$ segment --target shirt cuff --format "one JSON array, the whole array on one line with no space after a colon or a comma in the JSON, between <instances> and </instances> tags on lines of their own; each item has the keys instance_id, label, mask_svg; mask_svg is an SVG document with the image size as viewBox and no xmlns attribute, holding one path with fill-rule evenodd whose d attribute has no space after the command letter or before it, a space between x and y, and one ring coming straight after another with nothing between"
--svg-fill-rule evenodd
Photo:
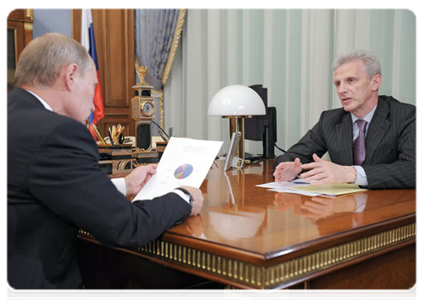
<instances>
[{"instance_id":1,"label":"shirt cuff","mask_svg":"<svg viewBox=\"0 0 423 300\"><path fill-rule=\"evenodd\" d=\"M112 178L111 180L114 185L115 185L116 189L126 197L126 186L125 179L123 178Z\"/></svg>"},{"instance_id":2,"label":"shirt cuff","mask_svg":"<svg viewBox=\"0 0 423 300\"><path fill-rule=\"evenodd\" d=\"M189 200L189 196L184 193L183 191L176 189L172 191L174 193L178 195L189 204L190 204Z\"/></svg>"},{"instance_id":3,"label":"shirt cuff","mask_svg":"<svg viewBox=\"0 0 423 300\"><path fill-rule=\"evenodd\" d=\"M364 170L361 166L352 166L356 169L357 177L356 175L356 180L354 183L360 186L368 186L367 176Z\"/></svg>"}]
</instances>

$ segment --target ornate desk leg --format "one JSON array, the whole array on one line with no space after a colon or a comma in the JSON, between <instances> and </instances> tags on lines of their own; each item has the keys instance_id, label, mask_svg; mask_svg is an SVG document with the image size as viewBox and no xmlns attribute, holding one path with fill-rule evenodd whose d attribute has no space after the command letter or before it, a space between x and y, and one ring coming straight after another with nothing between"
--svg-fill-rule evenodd
<instances>
[{"instance_id":1,"label":"ornate desk leg","mask_svg":"<svg viewBox=\"0 0 423 300\"><path fill-rule=\"evenodd\" d=\"M228 285L224 289L223 294L226 300L253 300L259 298L258 296L254 296L254 294L242 289ZM291 295L288 288L287 288L280 291L264 297L260 299L269 300L288 300L290 295Z\"/></svg>"}]
</instances>

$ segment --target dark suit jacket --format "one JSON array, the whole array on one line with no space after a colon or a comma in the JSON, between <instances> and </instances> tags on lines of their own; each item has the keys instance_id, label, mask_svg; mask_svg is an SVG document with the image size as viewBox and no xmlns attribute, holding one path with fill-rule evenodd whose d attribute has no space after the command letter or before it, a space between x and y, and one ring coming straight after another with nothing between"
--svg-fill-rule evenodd
<instances>
[{"instance_id":1,"label":"dark suit jacket","mask_svg":"<svg viewBox=\"0 0 423 300\"><path fill-rule=\"evenodd\" d=\"M368 188L372 189L405 188L415 188L416 183L416 117L415 106L409 104L401 103L392 97L384 96L379 96L378 105L369 126L365 141L366 151L366 157L362 166L366 172L368 183ZM327 151L333 163L349 166L353 165L353 143L351 114L341 108L322 112L319 122L297 143L284 154L275 159L275 166L284 161L292 161L298 156L303 163L313 162L312 157L314 152L321 158Z\"/></svg>"},{"instance_id":2,"label":"dark suit jacket","mask_svg":"<svg viewBox=\"0 0 423 300\"><path fill-rule=\"evenodd\" d=\"M98 150L93 138L85 126L72 119L47 110L42 105L34 96L22 89L16 89L9 94L8 103L8 282L14 288L77 288L81 281L76 259L75 247L78 230L82 228L93 234L101 242L108 245L127 247L139 247L157 238L174 224L187 218L191 211L191 206L173 192L150 201L138 201L132 204L117 190L106 174L98 168Z\"/></svg>"}]
</instances>

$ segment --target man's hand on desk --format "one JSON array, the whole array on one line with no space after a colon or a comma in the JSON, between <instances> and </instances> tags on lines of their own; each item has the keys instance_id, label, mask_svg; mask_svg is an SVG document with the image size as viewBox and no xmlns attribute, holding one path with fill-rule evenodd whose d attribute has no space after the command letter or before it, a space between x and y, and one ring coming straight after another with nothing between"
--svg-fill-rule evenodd
<instances>
[{"instance_id":1,"label":"man's hand on desk","mask_svg":"<svg viewBox=\"0 0 423 300\"><path fill-rule=\"evenodd\" d=\"M131 197L137 195L140 190L141 190L151 177L152 175L156 174L157 164L149 164L151 165L146 165L140 166L134 169L130 174L125 177L126 193L126 197Z\"/></svg>"},{"instance_id":2,"label":"man's hand on desk","mask_svg":"<svg viewBox=\"0 0 423 300\"><path fill-rule=\"evenodd\" d=\"M315 153L313 156L314 162L302 165L302 170L311 170L301 174L301 176L307 182L315 181L311 185L319 185L329 183L351 183L355 182L357 174L356 173L356 169L352 166L344 166L320 159Z\"/></svg>"},{"instance_id":3,"label":"man's hand on desk","mask_svg":"<svg viewBox=\"0 0 423 300\"><path fill-rule=\"evenodd\" d=\"M189 192L193 198L194 202L193 202L190 216L194 216L198 214L200 211L203 205L204 198L202 193L200 189L193 187L187 186L183 186L180 188L182 188Z\"/></svg>"},{"instance_id":4,"label":"man's hand on desk","mask_svg":"<svg viewBox=\"0 0 423 300\"><path fill-rule=\"evenodd\" d=\"M273 174L274 177L276 182L289 181L295 179L296 175L300 173L302 169L302 165L299 158L295 158L294 162L283 162L277 165Z\"/></svg>"}]
</instances>

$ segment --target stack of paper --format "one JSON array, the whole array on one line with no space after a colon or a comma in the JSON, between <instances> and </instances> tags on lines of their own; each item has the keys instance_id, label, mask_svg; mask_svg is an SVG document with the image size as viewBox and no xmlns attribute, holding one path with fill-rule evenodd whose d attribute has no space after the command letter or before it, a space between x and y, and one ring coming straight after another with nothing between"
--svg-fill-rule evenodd
<instances>
[{"instance_id":1,"label":"stack of paper","mask_svg":"<svg viewBox=\"0 0 423 300\"><path fill-rule=\"evenodd\" d=\"M288 193L292 193L304 195L309 196L318 196L335 197L341 195L359 192L366 191L366 189L362 189L357 185L353 184L341 183L330 184L316 185L312 185L306 182L302 179L297 179L287 182L272 182L264 184L257 185L258 187L262 187L267 188L271 191Z\"/></svg>"}]
</instances>

